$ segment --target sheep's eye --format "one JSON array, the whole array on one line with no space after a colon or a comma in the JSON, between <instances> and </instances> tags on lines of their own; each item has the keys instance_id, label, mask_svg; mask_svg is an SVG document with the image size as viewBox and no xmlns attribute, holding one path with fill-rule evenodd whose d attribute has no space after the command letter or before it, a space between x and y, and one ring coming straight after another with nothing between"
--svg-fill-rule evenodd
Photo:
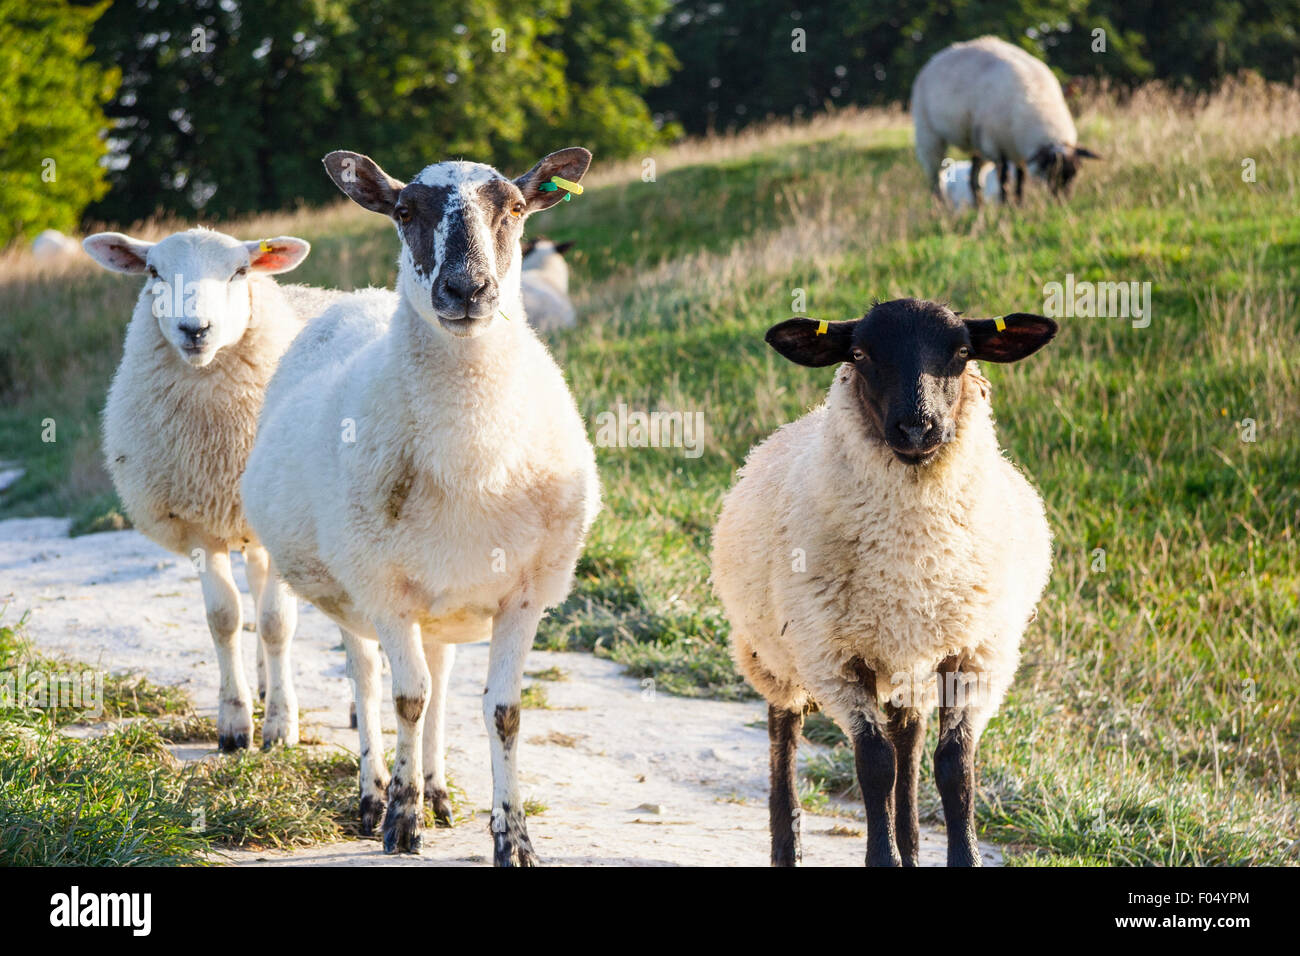
<instances>
[{"instance_id":1,"label":"sheep's eye","mask_svg":"<svg viewBox=\"0 0 1300 956\"><path fill-rule=\"evenodd\" d=\"M396 216L399 222L405 224L410 222L412 217L411 213L408 207L400 206L396 210Z\"/></svg>"},{"instance_id":2,"label":"sheep's eye","mask_svg":"<svg viewBox=\"0 0 1300 956\"><path fill-rule=\"evenodd\" d=\"M159 278L159 274L155 267L151 265L147 265L147 273L150 278L157 279Z\"/></svg>"},{"instance_id":3,"label":"sheep's eye","mask_svg":"<svg viewBox=\"0 0 1300 956\"><path fill-rule=\"evenodd\" d=\"M517 202L510 208L510 216L517 218L521 217L525 209L523 202Z\"/></svg>"},{"instance_id":4,"label":"sheep's eye","mask_svg":"<svg viewBox=\"0 0 1300 956\"><path fill-rule=\"evenodd\" d=\"M851 351L851 355L854 361L857 362L862 361L868 357L866 353L862 348L854 346Z\"/></svg>"},{"instance_id":5,"label":"sheep's eye","mask_svg":"<svg viewBox=\"0 0 1300 956\"><path fill-rule=\"evenodd\" d=\"M970 348L963 345L956 351L956 358L963 360L970 358Z\"/></svg>"},{"instance_id":6,"label":"sheep's eye","mask_svg":"<svg viewBox=\"0 0 1300 956\"><path fill-rule=\"evenodd\" d=\"M246 276L248 273L248 266L238 268L232 276L230 281Z\"/></svg>"}]
</instances>

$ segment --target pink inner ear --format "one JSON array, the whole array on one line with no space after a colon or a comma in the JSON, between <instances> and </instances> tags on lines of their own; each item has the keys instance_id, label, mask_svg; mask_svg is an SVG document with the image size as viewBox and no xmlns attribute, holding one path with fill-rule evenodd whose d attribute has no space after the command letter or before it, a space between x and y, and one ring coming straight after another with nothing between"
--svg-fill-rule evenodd
<instances>
[{"instance_id":1,"label":"pink inner ear","mask_svg":"<svg viewBox=\"0 0 1300 956\"><path fill-rule=\"evenodd\" d=\"M115 240L110 243L102 244L97 247L106 254L106 256L118 269L144 271L144 258L136 253L131 247L120 241Z\"/></svg>"},{"instance_id":2,"label":"pink inner ear","mask_svg":"<svg viewBox=\"0 0 1300 956\"><path fill-rule=\"evenodd\" d=\"M251 267L256 270L269 270L287 268L293 260L286 250L273 247L269 252L260 252L251 259Z\"/></svg>"}]
</instances>

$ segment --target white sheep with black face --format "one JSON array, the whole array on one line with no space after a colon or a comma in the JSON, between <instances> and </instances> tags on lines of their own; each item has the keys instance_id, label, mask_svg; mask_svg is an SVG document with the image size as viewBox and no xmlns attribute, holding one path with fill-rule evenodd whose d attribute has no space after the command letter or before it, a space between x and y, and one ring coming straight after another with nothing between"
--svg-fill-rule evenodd
<instances>
[{"instance_id":1,"label":"white sheep with black face","mask_svg":"<svg viewBox=\"0 0 1300 956\"><path fill-rule=\"evenodd\" d=\"M513 181L485 164L446 162L427 166L410 184L397 181L366 156L341 150L324 157L327 170L338 186L361 206L393 219L401 241L397 293L376 289L346 297L309 325L282 361L273 381L242 486L250 519L285 581L339 624L349 653L361 740L361 828L371 830L382 812L385 851L419 851L425 798L441 823L451 819L444 764L445 697L455 643L491 639L489 670L483 705L492 754L494 863L529 866L537 861L526 831L516 769L523 665L543 613L567 596L584 537L600 505L593 449L559 367L522 317L520 239L525 218L563 199L563 191L544 188L556 177L576 184L590 164L589 151L574 147L551 154ZM377 640L390 658L398 732L396 759L389 782L379 722Z\"/></svg>"},{"instance_id":2,"label":"white sheep with black face","mask_svg":"<svg viewBox=\"0 0 1300 956\"><path fill-rule=\"evenodd\" d=\"M772 863L791 866L799 860L799 805L795 783L796 746L806 710L816 703L852 740L867 812L869 865L917 864L917 776L928 710L939 704L940 726L934 769L948 829L950 865L979 864L973 819L974 752L981 733L1013 680L1023 633L1048 580L1051 558L1050 533L1040 497L999 449L985 381L973 361L1014 362L1042 348L1057 331L1051 319L1027 314L965 321L940 304L906 299L877 304L862 319L840 322L793 318L770 329L766 339L783 357L810 367L839 366L825 404L778 431L751 452L722 509L714 534L713 580L732 626L732 648L738 667L770 703Z\"/></svg>"},{"instance_id":3,"label":"white sheep with black face","mask_svg":"<svg viewBox=\"0 0 1300 956\"><path fill-rule=\"evenodd\" d=\"M290 675L289 646L296 622L295 600L268 573L266 557L245 517L238 483L253 442L266 384L302 322L271 275L293 270L310 251L307 241L288 236L246 241L202 228L179 232L153 244L118 233L99 233L83 240L85 251L107 270L146 277L126 333L122 360L110 388L103 419L106 464L125 510L137 529L165 548L192 559L198 571L220 671L219 745L224 751L248 747L253 735L251 695L243 674L240 655L241 605L229 562L232 549L244 551L269 686L263 733L264 744L298 742L298 713Z\"/></svg>"},{"instance_id":4,"label":"white sheep with black face","mask_svg":"<svg viewBox=\"0 0 1300 956\"><path fill-rule=\"evenodd\" d=\"M1025 172L1045 181L1055 195L1067 195L1083 158L1098 158L1094 152L1078 144L1076 128L1058 81L1045 63L1018 47L990 35L972 41L952 44L927 61L914 82L910 108L914 119L916 153L932 190L942 195L939 179L942 161L949 145L971 154L969 198L978 207L982 193L978 177L983 160L997 164L1000 196L1006 202L1009 171L1016 168L1016 200L1021 198Z\"/></svg>"}]
</instances>

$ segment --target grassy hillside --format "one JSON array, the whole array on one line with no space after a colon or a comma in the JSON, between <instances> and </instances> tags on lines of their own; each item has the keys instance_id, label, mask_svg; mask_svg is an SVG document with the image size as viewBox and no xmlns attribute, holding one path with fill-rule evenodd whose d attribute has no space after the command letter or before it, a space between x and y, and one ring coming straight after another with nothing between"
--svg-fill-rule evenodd
<instances>
[{"instance_id":1,"label":"grassy hillside","mask_svg":"<svg viewBox=\"0 0 1300 956\"><path fill-rule=\"evenodd\" d=\"M1100 96L1079 106L1081 137L1108 157L1085 168L1070 205L1052 204L1035 183L1023 208L952 217L930 204L911 150L906 116L868 112L684 146L656 157L656 181L642 182L640 162L595 172L586 195L534 219L534 230L577 242L574 283L582 323L554 345L586 417L619 407L704 413L708 438L698 459L677 449L599 448L606 499L570 600L544 624L541 644L600 649L674 693L744 695L725 652L727 627L707 584L709 532L723 494L748 447L819 401L831 374L784 363L761 340L766 327L792 314L792 297L804 289L808 314L836 320L862 314L872 299L911 295L942 299L974 316L1040 310L1048 281L1151 281L1154 318L1147 329L1117 318L1067 319L1051 348L1019 366L988 368L1004 446L1043 491L1056 540L1056 567L1010 698L983 739L979 814L986 836L1012 843L1022 863L1296 863L1300 773L1300 681L1297 526L1300 516L1300 363L1300 94L1245 82L1196 102L1148 89L1121 106ZM78 264L49 269L16 258L1 264L0 458L21 458L30 472L0 503L0 516L46 512L101 516L113 503L98 460L95 420L137 284ZM247 237L295 231L316 245L296 279L323 284L390 283L397 243L388 224L358 209L340 207L225 227ZM817 765L811 787L836 790L852 780L844 750ZM58 422L58 442L41 442L42 419ZM1242 441L1244 420L1255 421L1255 442ZM1244 160L1253 160L1256 182L1242 181Z\"/></svg>"}]
</instances>

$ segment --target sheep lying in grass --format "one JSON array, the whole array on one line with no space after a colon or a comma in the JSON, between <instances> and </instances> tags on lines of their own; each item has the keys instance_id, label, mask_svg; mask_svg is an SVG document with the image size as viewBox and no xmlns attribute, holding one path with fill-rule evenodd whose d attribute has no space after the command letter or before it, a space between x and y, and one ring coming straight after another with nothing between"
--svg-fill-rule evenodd
<instances>
[{"instance_id":1,"label":"sheep lying in grass","mask_svg":"<svg viewBox=\"0 0 1300 956\"><path fill-rule=\"evenodd\" d=\"M69 255L77 251L78 246L75 240L55 229L46 229L36 236L30 246L33 257L40 260L53 260Z\"/></svg>"},{"instance_id":2,"label":"sheep lying in grass","mask_svg":"<svg viewBox=\"0 0 1300 956\"><path fill-rule=\"evenodd\" d=\"M739 668L770 703L772 863L792 866L800 857L795 755L805 711L815 703L851 738L867 812L869 865L917 864L916 786L926 718L936 688L941 722L934 767L949 833L949 865L979 865L973 818L973 757L982 730L999 705L1017 667L1019 643L1050 575L1050 534L1039 495L999 450L985 381L971 361L1016 362L1045 345L1057 331L1052 320L1030 314L964 321L939 304L907 299L875 305L863 319L828 323L796 317L771 328L766 339L783 357L811 367L841 364L824 405L780 430L752 451L725 503L714 534L713 579L732 626L732 649Z\"/></svg>"},{"instance_id":3,"label":"sheep lying in grass","mask_svg":"<svg viewBox=\"0 0 1300 956\"><path fill-rule=\"evenodd\" d=\"M489 670L483 705L492 754L494 863L532 866L536 861L526 830L516 773L522 670L543 611L566 597L585 535L600 505L593 450L560 370L522 316L519 239L525 219L563 199L563 191L543 189L555 177L577 182L591 162L587 149L571 148L552 153L515 181L484 165L452 161L427 166L409 185L393 179L368 157L340 150L325 157L326 168L341 190L367 209L393 218L401 241L397 294L377 289L349 296L310 324L283 360L273 382L242 486L250 519L283 579L341 626L356 687L361 747L361 827L369 831L389 800L382 828L385 851L419 851L423 796L428 797L440 822L450 821L443 752L445 697L455 643L491 638ZM379 640L390 661L399 735L391 783L387 783L378 717Z\"/></svg>"},{"instance_id":4,"label":"sheep lying in grass","mask_svg":"<svg viewBox=\"0 0 1300 956\"><path fill-rule=\"evenodd\" d=\"M231 571L230 550L243 550L256 609L269 689L263 732L264 744L298 742L298 712L290 675L289 646L296 623L296 602L268 572L266 555L245 519L238 484L253 441L265 388L279 359L302 324L273 276L294 269L310 251L308 242L291 236L245 242L201 228L175 234L153 244L114 232L86 237L83 248L106 270L147 276L127 330L122 360L109 391L103 422L106 463L124 508L137 528L161 546L192 559L198 571L220 671L219 747L227 751L248 747L253 735L251 698L240 659L241 602Z\"/></svg>"},{"instance_id":5,"label":"sheep lying in grass","mask_svg":"<svg viewBox=\"0 0 1300 956\"><path fill-rule=\"evenodd\" d=\"M971 168L973 164L969 161L948 162L943 166L939 178L940 192L945 202L955 210L961 210L975 205L971 191ZM979 178L983 201L999 204L1002 200L1000 185L996 168L991 164L984 164L979 173Z\"/></svg>"},{"instance_id":6,"label":"sheep lying in grass","mask_svg":"<svg viewBox=\"0 0 1300 956\"><path fill-rule=\"evenodd\" d=\"M1077 132L1057 79L1044 63L1018 47L991 36L949 46L929 60L915 79L911 99L916 153L932 189L939 194L938 175L948 145L972 154L970 193L976 207L981 196L977 175L983 159L998 164L1000 194L1005 202L1009 167L1017 167L1016 200L1021 199L1025 165L1031 174L1047 182L1054 195L1067 195L1082 158L1098 158L1094 152L1077 144Z\"/></svg>"},{"instance_id":7,"label":"sheep lying in grass","mask_svg":"<svg viewBox=\"0 0 1300 956\"><path fill-rule=\"evenodd\" d=\"M568 242L557 244L545 236L523 241L521 284L524 305L528 322L541 333L574 326L576 320L575 312L568 295L569 270L563 255L574 243Z\"/></svg>"}]
</instances>

